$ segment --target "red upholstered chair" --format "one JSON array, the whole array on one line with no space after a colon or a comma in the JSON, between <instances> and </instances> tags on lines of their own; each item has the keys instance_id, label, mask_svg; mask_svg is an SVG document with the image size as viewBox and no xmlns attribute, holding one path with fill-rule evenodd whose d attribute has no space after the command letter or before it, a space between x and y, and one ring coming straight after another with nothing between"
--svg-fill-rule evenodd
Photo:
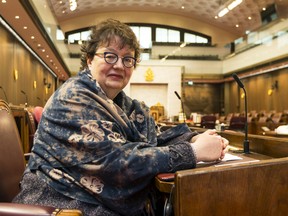
<instances>
[{"instance_id":1,"label":"red upholstered chair","mask_svg":"<svg viewBox=\"0 0 288 216\"><path fill-rule=\"evenodd\" d=\"M229 130L239 131L244 132L245 130L246 118L242 116L234 116L230 119Z\"/></svg>"},{"instance_id":2,"label":"red upholstered chair","mask_svg":"<svg viewBox=\"0 0 288 216\"><path fill-rule=\"evenodd\" d=\"M201 117L201 127L204 128L211 129L215 129L216 117L217 116L211 115L205 115Z\"/></svg>"},{"instance_id":3,"label":"red upholstered chair","mask_svg":"<svg viewBox=\"0 0 288 216\"><path fill-rule=\"evenodd\" d=\"M28 205L12 203L11 202L14 197L19 191L19 183L25 168L25 163L23 150L18 129L10 108L6 102L0 99L0 180L0 215L3 216L13 215L14 216L27 216L31 216L66 215L77 216L82 215L81 211L77 210L59 209L53 207L47 206L42 206Z\"/></svg>"},{"instance_id":4,"label":"red upholstered chair","mask_svg":"<svg viewBox=\"0 0 288 216\"><path fill-rule=\"evenodd\" d=\"M43 112L43 107L37 106L33 108L33 117L34 117L36 124L36 128L39 123Z\"/></svg>"}]
</instances>

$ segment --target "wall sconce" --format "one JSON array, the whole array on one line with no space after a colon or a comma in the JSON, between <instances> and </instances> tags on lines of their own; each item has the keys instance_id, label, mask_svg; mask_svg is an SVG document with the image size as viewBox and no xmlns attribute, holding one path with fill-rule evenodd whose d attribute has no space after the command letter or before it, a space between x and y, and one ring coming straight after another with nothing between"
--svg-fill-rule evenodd
<instances>
[{"instance_id":1,"label":"wall sconce","mask_svg":"<svg viewBox=\"0 0 288 216\"><path fill-rule=\"evenodd\" d=\"M278 89L278 81L276 80L272 85L270 89L269 88L267 93L270 97L273 93L273 91Z\"/></svg>"},{"instance_id":2,"label":"wall sconce","mask_svg":"<svg viewBox=\"0 0 288 216\"><path fill-rule=\"evenodd\" d=\"M36 89L37 87L37 81L33 81L33 88Z\"/></svg>"},{"instance_id":3,"label":"wall sconce","mask_svg":"<svg viewBox=\"0 0 288 216\"><path fill-rule=\"evenodd\" d=\"M50 89L51 85L51 83L48 83L45 77L43 80L43 82L46 87L46 88Z\"/></svg>"},{"instance_id":4,"label":"wall sconce","mask_svg":"<svg viewBox=\"0 0 288 216\"><path fill-rule=\"evenodd\" d=\"M278 88L278 83L277 79L274 83L274 85L273 83L271 87L272 89L273 91L274 89L277 90Z\"/></svg>"},{"instance_id":5,"label":"wall sconce","mask_svg":"<svg viewBox=\"0 0 288 216\"><path fill-rule=\"evenodd\" d=\"M44 85L47 85L48 83L45 77L43 80Z\"/></svg>"},{"instance_id":6,"label":"wall sconce","mask_svg":"<svg viewBox=\"0 0 288 216\"><path fill-rule=\"evenodd\" d=\"M241 99L244 99L245 98L245 94L244 91L241 95Z\"/></svg>"},{"instance_id":7,"label":"wall sconce","mask_svg":"<svg viewBox=\"0 0 288 216\"><path fill-rule=\"evenodd\" d=\"M17 79L18 81L18 70L14 69L13 73L14 77L15 82Z\"/></svg>"}]
</instances>

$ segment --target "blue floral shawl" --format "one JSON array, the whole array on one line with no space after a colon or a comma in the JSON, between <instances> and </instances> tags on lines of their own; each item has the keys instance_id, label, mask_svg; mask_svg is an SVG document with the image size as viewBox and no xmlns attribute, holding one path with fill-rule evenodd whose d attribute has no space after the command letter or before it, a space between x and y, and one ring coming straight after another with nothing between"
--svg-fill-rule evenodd
<instances>
[{"instance_id":1,"label":"blue floral shawl","mask_svg":"<svg viewBox=\"0 0 288 216\"><path fill-rule=\"evenodd\" d=\"M184 123L157 136L154 120L149 115L149 109L144 103L130 98L122 91L113 101L108 99L91 75L89 70L81 72L76 76L69 79L52 95L46 105L39 125L35 137L32 157L29 161L29 169L34 172L42 179L53 188L64 195L81 201L98 205L103 205L118 213L125 215L133 215L143 207L155 175L162 172L173 172L183 169L194 168L196 164L195 157L189 141L194 134Z\"/></svg>"}]
</instances>

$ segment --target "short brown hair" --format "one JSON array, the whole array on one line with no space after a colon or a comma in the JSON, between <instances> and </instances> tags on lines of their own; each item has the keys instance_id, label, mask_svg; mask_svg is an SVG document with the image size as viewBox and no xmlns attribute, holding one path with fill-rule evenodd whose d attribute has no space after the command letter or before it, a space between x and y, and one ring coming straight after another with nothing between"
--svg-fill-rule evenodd
<instances>
[{"instance_id":1,"label":"short brown hair","mask_svg":"<svg viewBox=\"0 0 288 216\"><path fill-rule=\"evenodd\" d=\"M135 58L138 59L140 58L140 46L138 41L134 33L131 28L127 25L117 20L112 19L108 19L93 27L91 30L90 38L82 45L81 50L82 53L81 58L81 63L82 69L87 68L87 59L93 59L96 51L100 46L105 45L109 45L111 41L115 39L115 36L118 36L120 39L120 47L122 48L128 44L129 48L135 51Z\"/></svg>"}]
</instances>

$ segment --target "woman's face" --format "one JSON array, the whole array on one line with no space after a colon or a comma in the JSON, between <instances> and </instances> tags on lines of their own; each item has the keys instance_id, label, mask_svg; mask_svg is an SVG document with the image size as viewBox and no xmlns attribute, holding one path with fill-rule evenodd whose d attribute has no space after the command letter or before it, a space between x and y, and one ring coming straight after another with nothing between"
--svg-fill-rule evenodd
<instances>
[{"instance_id":1,"label":"woman's face","mask_svg":"<svg viewBox=\"0 0 288 216\"><path fill-rule=\"evenodd\" d=\"M96 54L92 60L88 60L87 63L92 75L106 94L110 99L114 99L121 90L126 86L130 79L133 71L135 67L128 68L123 65L122 61L122 57L134 57L135 52L125 45L121 50L118 44L119 38L116 36L115 40L111 41L109 46L105 47L100 47L96 50ZM105 61L103 53L105 52L114 53L119 57L116 63L112 64L109 64Z\"/></svg>"}]
</instances>

